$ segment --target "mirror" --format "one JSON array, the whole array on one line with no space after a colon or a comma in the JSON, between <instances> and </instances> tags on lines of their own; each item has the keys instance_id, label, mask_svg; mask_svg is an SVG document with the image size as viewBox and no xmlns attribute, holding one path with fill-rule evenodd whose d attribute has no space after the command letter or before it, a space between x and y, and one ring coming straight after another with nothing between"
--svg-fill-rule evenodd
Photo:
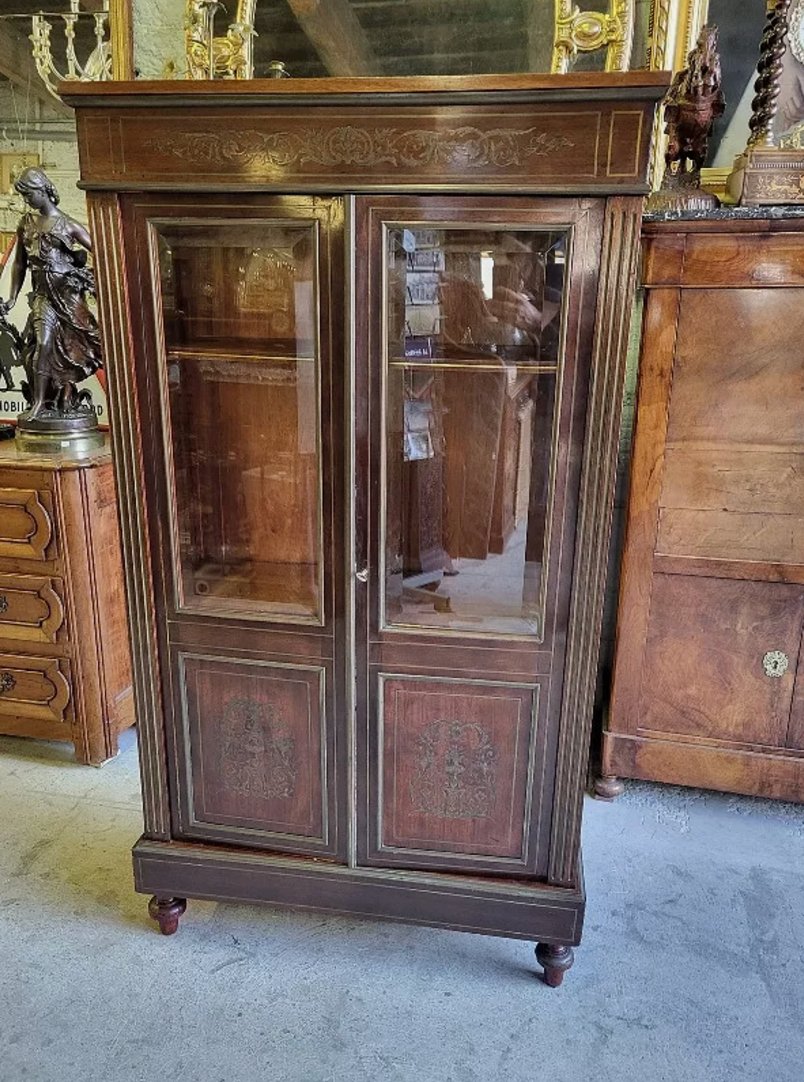
<instances>
[{"instance_id":1,"label":"mirror","mask_svg":"<svg viewBox=\"0 0 804 1082\"><path fill-rule=\"evenodd\" d=\"M261 78L274 74L277 61L291 77L387 77L411 75L455 75L582 70L627 70L633 56L644 56L649 10L648 0L596 0L588 6L594 10L581 10L570 0L489 0L485 4L472 0L241 0L224 37L221 28L233 15L221 15L215 30L214 59L216 77ZM192 77L205 78L209 71L209 5L203 0L187 0L188 64Z\"/></svg>"}]
</instances>

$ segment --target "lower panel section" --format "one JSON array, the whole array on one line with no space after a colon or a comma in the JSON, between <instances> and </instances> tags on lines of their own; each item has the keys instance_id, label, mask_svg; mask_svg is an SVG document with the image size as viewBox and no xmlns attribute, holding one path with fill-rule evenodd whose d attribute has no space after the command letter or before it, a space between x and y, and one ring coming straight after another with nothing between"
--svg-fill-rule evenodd
<instances>
[{"instance_id":1,"label":"lower panel section","mask_svg":"<svg viewBox=\"0 0 804 1082\"><path fill-rule=\"evenodd\" d=\"M145 893L212 900L263 903L507 937L575 945L580 942L585 902L580 865L575 889L496 882L476 878L373 869L354 869L332 864L181 843L152 841L142 838L133 849L136 890Z\"/></svg>"},{"instance_id":2,"label":"lower panel section","mask_svg":"<svg viewBox=\"0 0 804 1082\"><path fill-rule=\"evenodd\" d=\"M368 798L369 849L367 862L381 867L402 866L539 877L535 862L535 830L540 820L542 773L540 769L539 686L488 680L453 679L380 673L377 678L378 733L372 742L372 774Z\"/></svg>"},{"instance_id":3,"label":"lower panel section","mask_svg":"<svg viewBox=\"0 0 804 1082\"><path fill-rule=\"evenodd\" d=\"M773 754L643 738L635 738L605 733L602 762L604 774L776 799L804 802L804 756Z\"/></svg>"},{"instance_id":4,"label":"lower panel section","mask_svg":"<svg viewBox=\"0 0 804 1082\"><path fill-rule=\"evenodd\" d=\"M325 668L301 664L285 665L264 661L234 661L223 657L179 653L179 676L183 719L181 734L189 792L182 819L182 830L187 835L275 848L297 847L327 851L332 843L330 828L332 747L328 748Z\"/></svg>"}]
</instances>

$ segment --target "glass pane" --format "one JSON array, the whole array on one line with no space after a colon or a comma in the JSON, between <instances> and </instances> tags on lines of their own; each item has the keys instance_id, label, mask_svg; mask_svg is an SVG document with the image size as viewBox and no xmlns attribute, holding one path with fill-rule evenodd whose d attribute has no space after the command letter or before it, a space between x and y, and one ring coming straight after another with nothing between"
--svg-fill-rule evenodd
<instances>
[{"instance_id":1,"label":"glass pane","mask_svg":"<svg viewBox=\"0 0 804 1082\"><path fill-rule=\"evenodd\" d=\"M319 425L319 383L315 222L252 222L232 224L161 224L156 228L174 472L176 558L180 605L195 611L321 620L321 539Z\"/></svg>"},{"instance_id":2,"label":"glass pane","mask_svg":"<svg viewBox=\"0 0 804 1082\"><path fill-rule=\"evenodd\" d=\"M397 226L387 229L386 303L385 623L497 634L541 635L545 581L545 538L549 514L562 303L567 240L565 233L522 229Z\"/></svg>"},{"instance_id":3,"label":"glass pane","mask_svg":"<svg viewBox=\"0 0 804 1082\"><path fill-rule=\"evenodd\" d=\"M538 0L526 3L521 0L342 0L338 3L303 4L286 0L257 0L254 10L254 75L259 78L271 75L271 62L282 61L290 75L297 78L342 75L390 76L487 74L550 71L556 32L556 0ZM640 0L630 15L634 18L635 40L631 54L637 65L643 53L650 6ZM573 70L605 70L606 47L590 52L579 51L570 63ZM220 15L216 21L216 33L221 34L228 18ZM596 10L606 9L606 2L589 5Z\"/></svg>"}]
</instances>

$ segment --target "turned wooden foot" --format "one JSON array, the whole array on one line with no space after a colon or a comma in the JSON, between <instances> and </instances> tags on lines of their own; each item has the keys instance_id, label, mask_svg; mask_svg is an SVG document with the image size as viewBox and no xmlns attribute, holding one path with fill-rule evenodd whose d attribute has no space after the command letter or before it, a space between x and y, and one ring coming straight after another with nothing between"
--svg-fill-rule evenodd
<instances>
[{"instance_id":1,"label":"turned wooden foot","mask_svg":"<svg viewBox=\"0 0 804 1082\"><path fill-rule=\"evenodd\" d=\"M186 900L181 898L153 896L148 903L148 910L151 917L159 924L160 932L164 935L172 935L177 931L180 918L186 909Z\"/></svg>"},{"instance_id":2,"label":"turned wooden foot","mask_svg":"<svg viewBox=\"0 0 804 1082\"><path fill-rule=\"evenodd\" d=\"M574 952L569 946L543 943L539 942L536 947L536 956L537 960L544 970L543 979L548 986L557 987L561 985L565 972L572 966L574 959Z\"/></svg>"},{"instance_id":3,"label":"turned wooden foot","mask_svg":"<svg viewBox=\"0 0 804 1082\"><path fill-rule=\"evenodd\" d=\"M622 780L614 776L604 776L596 777L594 784L594 794L598 799L611 801L623 794L625 786Z\"/></svg>"}]
</instances>

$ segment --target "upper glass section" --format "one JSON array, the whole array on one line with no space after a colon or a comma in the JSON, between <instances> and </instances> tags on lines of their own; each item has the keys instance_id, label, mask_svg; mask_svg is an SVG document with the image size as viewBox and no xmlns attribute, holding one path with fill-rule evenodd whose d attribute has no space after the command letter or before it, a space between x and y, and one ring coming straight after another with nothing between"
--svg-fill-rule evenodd
<instances>
[{"instance_id":1,"label":"upper glass section","mask_svg":"<svg viewBox=\"0 0 804 1082\"><path fill-rule=\"evenodd\" d=\"M319 393L317 243L315 222L250 222L156 223L155 232L172 460L171 503L178 607L214 615L226 614L322 622L322 530Z\"/></svg>"},{"instance_id":2,"label":"upper glass section","mask_svg":"<svg viewBox=\"0 0 804 1082\"><path fill-rule=\"evenodd\" d=\"M385 392L384 625L487 633L542 636L548 527L550 511L567 237L565 232L502 227L407 226L402 224L386 228L385 309Z\"/></svg>"}]
</instances>

